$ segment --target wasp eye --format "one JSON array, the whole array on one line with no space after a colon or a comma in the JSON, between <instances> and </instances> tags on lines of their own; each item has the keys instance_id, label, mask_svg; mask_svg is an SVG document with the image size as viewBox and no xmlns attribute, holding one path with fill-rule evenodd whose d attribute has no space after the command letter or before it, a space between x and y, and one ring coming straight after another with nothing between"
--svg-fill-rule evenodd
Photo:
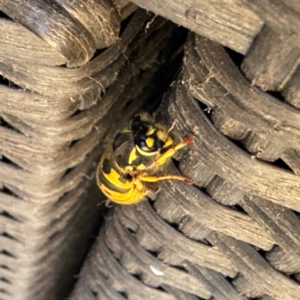
<instances>
[{"instance_id":1,"label":"wasp eye","mask_svg":"<svg viewBox=\"0 0 300 300\"><path fill-rule=\"evenodd\" d=\"M147 147L144 139L140 139L139 141L138 139L138 146L142 149L148 148Z\"/></svg>"}]
</instances>

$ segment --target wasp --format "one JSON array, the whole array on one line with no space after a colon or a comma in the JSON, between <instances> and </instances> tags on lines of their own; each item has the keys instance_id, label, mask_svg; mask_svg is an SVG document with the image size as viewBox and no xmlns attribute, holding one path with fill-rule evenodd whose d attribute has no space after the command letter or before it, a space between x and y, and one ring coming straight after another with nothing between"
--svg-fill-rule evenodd
<instances>
[{"instance_id":1,"label":"wasp","mask_svg":"<svg viewBox=\"0 0 300 300\"><path fill-rule=\"evenodd\" d=\"M178 175L173 174L161 175L156 174L161 170L161 168L177 151L193 141L194 136L190 135L177 143L175 143L173 138L170 133L173 126L168 129L166 125L155 121L154 117L147 113L140 113L135 115L130 124L129 128L122 129L115 139L111 150L103 153L99 162L96 173L96 181L100 189L107 198L115 203L127 205L137 203L149 196L154 191L150 187L152 184L162 180L180 180L191 184L191 179Z\"/></svg>"}]
</instances>

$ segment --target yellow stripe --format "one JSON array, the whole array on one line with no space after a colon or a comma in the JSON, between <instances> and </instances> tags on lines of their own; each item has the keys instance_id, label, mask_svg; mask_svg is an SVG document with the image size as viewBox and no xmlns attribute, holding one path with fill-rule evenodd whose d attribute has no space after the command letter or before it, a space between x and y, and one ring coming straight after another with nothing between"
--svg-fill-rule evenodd
<instances>
[{"instance_id":1,"label":"yellow stripe","mask_svg":"<svg viewBox=\"0 0 300 300\"><path fill-rule=\"evenodd\" d=\"M164 148L169 146L173 144L173 139L170 137L169 136L163 147Z\"/></svg>"},{"instance_id":2,"label":"yellow stripe","mask_svg":"<svg viewBox=\"0 0 300 300\"><path fill-rule=\"evenodd\" d=\"M111 172L108 174L107 174L103 172L102 173L105 178L106 179L110 182L115 186L119 188L126 189L130 189L132 186L132 182L128 181L124 183L119 180L120 176L119 172L118 174L114 169L111 169Z\"/></svg>"},{"instance_id":3,"label":"yellow stripe","mask_svg":"<svg viewBox=\"0 0 300 300\"><path fill-rule=\"evenodd\" d=\"M152 148L154 144L155 140L153 138L149 138L149 136L146 140L146 144L148 148Z\"/></svg>"},{"instance_id":4,"label":"yellow stripe","mask_svg":"<svg viewBox=\"0 0 300 300\"><path fill-rule=\"evenodd\" d=\"M166 140L167 136L168 136L167 132L163 131L164 130L159 130L159 132L158 130L156 134L159 140L160 139L162 141Z\"/></svg>"},{"instance_id":5,"label":"yellow stripe","mask_svg":"<svg viewBox=\"0 0 300 300\"><path fill-rule=\"evenodd\" d=\"M149 125L148 128L147 133L146 131L146 136L148 136L154 133L155 129L153 126Z\"/></svg>"},{"instance_id":6,"label":"yellow stripe","mask_svg":"<svg viewBox=\"0 0 300 300\"><path fill-rule=\"evenodd\" d=\"M146 156L150 156L154 155L158 153L158 151L150 152L146 152L141 149L137 146L135 147L141 155Z\"/></svg>"},{"instance_id":7,"label":"yellow stripe","mask_svg":"<svg viewBox=\"0 0 300 300\"><path fill-rule=\"evenodd\" d=\"M119 193L111 191L104 186L105 185L101 185L99 186L104 195L110 200L116 203L126 205L133 204L138 202L142 200L146 194L146 191L140 191L136 189L132 189L126 193Z\"/></svg>"},{"instance_id":8,"label":"yellow stripe","mask_svg":"<svg viewBox=\"0 0 300 300\"><path fill-rule=\"evenodd\" d=\"M129 156L129 158L128 163L131 164L132 164L133 161L137 159L136 149L134 148L133 148Z\"/></svg>"},{"instance_id":9,"label":"yellow stripe","mask_svg":"<svg viewBox=\"0 0 300 300\"><path fill-rule=\"evenodd\" d=\"M138 169L136 170L145 170L146 168L147 167L143 164L139 164L136 168Z\"/></svg>"}]
</instances>

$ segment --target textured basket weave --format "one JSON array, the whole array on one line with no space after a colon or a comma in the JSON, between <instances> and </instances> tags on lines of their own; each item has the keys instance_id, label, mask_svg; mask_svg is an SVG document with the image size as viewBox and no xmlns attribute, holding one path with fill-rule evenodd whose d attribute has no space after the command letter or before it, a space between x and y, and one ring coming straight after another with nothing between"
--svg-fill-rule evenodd
<instances>
[{"instance_id":1,"label":"textured basket weave","mask_svg":"<svg viewBox=\"0 0 300 300\"><path fill-rule=\"evenodd\" d=\"M244 9L251 10L264 24L244 59L234 54L234 59L241 68L244 74L237 67L224 47L201 36L190 34L185 45L185 54L182 72L165 98L169 105L161 107L161 112L169 116L170 124L176 119L175 132L181 136L194 132L196 141L180 152L179 171L195 180L193 186L176 182L162 182L160 192L153 203L147 201L127 207L116 206L109 214L95 244L86 260L78 281L70 299L195 299L225 299L294 300L300 299L300 219L299 153L300 147L300 117L298 99L299 50L297 46L300 15L299 5L294 1L242 1ZM170 172L176 172L176 168L170 165Z\"/></svg>"},{"instance_id":2,"label":"textured basket weave","mask_svg":"<svg viewBox=\"0 0 300 300\"><path fill-rule=\"evenodd\" d=\"M159 18L148 24L154 17L139 9L122 27L120 38L117 37L121 19L127 16L136 7L123 1L115 3L116 7L97 1L50 2L32 1L1 1L0 9L7 14L0 18L1 33L0 38L0 73L4 78L0 87L0 229L0 299L60 300L67 292L90 244L91 234L100 223L101 215L97 206L101 200L101 194L96 190L93 176L96 163L104 143L111 138L108 129L115 131L126 124L136 109L143 104L141 96L157 69L157 65L153 65L160 51L165 48L167 38L174 29L174 25L166 24L166 20ZM106 37L104 32L107 26L113 28ZM116 42L105 50L94 51L100 47L107 46ZM100 27L94 32L89 21ZM12 22L7 15L19 22ZM65 65L78 68L69 69Z\"/></svg>"}]
</instances>

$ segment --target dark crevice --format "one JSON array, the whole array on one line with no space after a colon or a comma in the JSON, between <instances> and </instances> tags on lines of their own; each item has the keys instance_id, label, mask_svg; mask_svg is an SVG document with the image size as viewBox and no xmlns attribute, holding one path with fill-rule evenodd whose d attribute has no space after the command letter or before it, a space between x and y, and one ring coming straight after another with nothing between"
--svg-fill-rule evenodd
<instances>
[{"instance_id":1,"label":"dark crevice","mask_svg":"<svg viewBox=\"0 0 300 300\"><path fill-rule=\"evenodd\" d=\"M294 173L294 172L283 160L279 158L280 159L278 159L272 163L273 165L277 167L291 172Z\"/></svg>"},{"instance_id":2,"label":"dark crevice","mask_svg":"<svg viewBox=\"0 0 300 300\"><path fill-rule=\"evenodd\" d=\"M240 207L242 206L236 204L236 205L231 206L231 208L232 208L237 211L247 215L246 211L242 208L244 207Z\"/></svg>"},{"instance_id":3,"label":"dark crevice","mask_svg":"<svg viewBox=\"0 0 300 300\"><path fill-rule=\"evenodd\" d=\"M13 19L12 19L2 11L0 11L0 17L1 19L5 19L13 21Z\"/></svg>"},{"instance_id":4,"label":"dark crevice","mask_svg":"<svg viewBox=\"0 0 300 300\"><path fill-rule=\"evenodd\" d=\"M1 127L12 130L15 132L23 135L18 129L14 127L3 119L4 118L0 118L0 123Z\"/></svg>"},{"instance_id":5,"label":"dark crevice","mask_svg":"<svg viewBox=\"0 0 300 300\"><path fill-rule=\"evenodd\" d=\"M266 254L270 251L266 251L260 248L256 247L255 248L256 252L261 255L265 260L266 258Z\"/></svg>"},{"instance_id":6,"label":"dark crevice","mask_svg":"<svg viewBox=\"0 0 300 300\"><path fill-rule=\"evenodd\" d=\"M2 269L9 270L11 269L6 265L0 264L0 268Z\"/></svg>"},{"instance_id":7,"label":"dark crevice","mask_svg":"<svg viewBox=\"0 0 300 300\"><path fill-rule=\"evenodd\" d=\"M19 240L15 238L11 235L6 232L2 232L1 234L0 232L0 236L2 236L15 241L17 241Z\"/></svg>"},{"instance_id":8,"label":"dark crevice","mask_svg":"<svg viewBox=\"0 0 300 300\"><path fill-rule=\"evenodd\" d=\"M121 263L122 253L113 252L109 247L108 249L110 253L119 264L122 265Z\"/></svg>"},{"instance_id":9,"label":"dark crevice","mask_svg":"<svg viewBox=\"0 0 300 300\"><path fill-rule=\"evenodd\" d=\"M125 298L123 299L129 299L128 296L129 295L125 292L122 292L118 291L119 294L123 297Z\"/></svg>"},{"instance_id":10,"label":"dark crevice","mask_svg":"<svg viewBox=\"0 0 300 300\"><path fill-rule=\"evenodd\" d=\"M203 194L209 198L213 201L218 203L220 205L225 206L227 206L223 204L216 201L211 195L211 194L213 194L208 191L209 189L209 185L207 186L198 186L194 184L193 186L198 190L203 193Z\"/></svg>"},{"instance_id":11,"label":"dark crevice","mask_svg":"<svg viewBox=\"0 0 300 300\"><path fill-rule=\"evenodd\" d=\"M208 106L202 102L195 98L193 98L197 101L196 102L201 109L201 110L205 111L204 112L208 110Z\"/></svg>"},{"instance_id":12,"label":"dark crevice","mask_svg":"<svg viewBox=\"0 0 300 300\"><path fill-rule=\"evenodd\" d=\"M0 254L14 258L17 258L9 252L4 249L1 249L0 252Z\"/></svg>"},{"instance_id":13,"label":"dark crevice","mask_svg":"<svg viewBox=\"0 0 300 300\"><path fill-rule=\"evenodd\" d=\"M0 188L0 193L2 193L13 197L17 199L22 200L20 197L8 188L4 186L1 190Z\"/></svg>"},{"instance_id":14,"label":"dark crevice","mask_svg":"<svg viewBox=\"0 0 300 300\"><path fill-rule=\"evenodd\" d=\"M180 232L179 227L179 223L168 223L171 227L175 229L175 230Z\"/></svg>"},{"instance_id":15,"label":"dark crevice","mask_svg":"<svg viewBox=\"0 0 300 300\"><path fill-rule=\"evenodd\" d=\"M187 271L184 267L176 265L172 265L172 268L182 272L187 273Z\"/></svg>"},{"instance_id":16,"label":"dark crevice","mask_svg":"<svg viewBox=\"0 0 300 300\"><path fill-rule=\"evenodd\" d=\"M270 162L262 160L261 161L268 164L285 170L290 172L294 173L294 172L283 160L279 158L273 162ZM243 141L244 140L239 140L233 139L227 136L224 136L240 149L244 151L248 154L252 156L255 153L251 153L246 147ZM260 160L258 157L255 159ZM209 116L208 117L210 120L212 122Z\"/></svg>"},{"instance_id":17,"label":"dark crevice","mask_svg":"<svg viewBox=\"0 0 300 300\"><path fill-rule=\"evenodd\" d=\"M210 243L207 239L203 238L202 240L197 240L197 242L204 244L211 247L214 247L214 245Z\"/></svg>"},{"instance_id":18,"label":"dark crevice","mask_svg":"<svg viewBox=\"0 0 300 300\"><path fill-rule=\"evenodd\" d=\"M77 144L81 139L76 139L78 140L74 140L70 143L69 148L70 148Z\"/></svg>"},{"instance_id":19,"label":"dark crevice","mask_svg":"<svg viewBox=\"0 0 300 300\"><path fill-rule=\"evenodd\" d=\"M246 147L244 143L244 142L247 138L247 137L242 140L239 140L233 139L225 135L221 132L219 132L234 144L240 149L244 151L251 156L256 154L249 151ZM283 160L279 158L273 162L269 162L267 161L261 160L263 162L274 166L285 170L294 173L294 172L290 167L290 166L286 164ZM212 124L214 123L211 118L210 114L211 114L213 109L210 110L205 104L201 102L196 99L200 107L208 118L209 120ZM258 160L260 160L257 156L256 158Z\"/></svg>"},{"instance_id":20,"label":"dark crevice","mask_svg":"<svg viewBox=\"0 0 300 300\"><path fill-rule=\"evenodd\" d=\"M81 115L79 114L83 113L83 111L79 109L78 109L68 118L74 118L76 116ZM76 103L78 100L78 102L81 100L77 99L79 100L76 99Z\"/></svg>"},{"instance_id":21,"label":"dark crevice","mask_svg":"<svg viewBox=\"0 0 300 300\"><path fill-rule=\"evenodd\" d=\"M8 87L12 89L19 90L25 90L22 87L9 80L5 77L0 75L0 85L3 85Z\"/></svg>"},{"instance_id":22,"label":"dark crevice","mask_svg":"<svg viewBox=\"0 0 300 300\"><path fill-rule=\"evenodd\" d=\"M62 178L66 177L70 172L71 174L72 169L73 171L75 167L70 167L72 168L67 168L62 177Z\"/></svg>"},{"instance_id":23,"label":"dark crevice","mask_svg":"<svg viewBox=\"0 0 300 300\"><path fill-rule=\"evenodd\" d=\"M2 156L0 160L1 161L7 164L8 164L13 167L20 170L21 169L25 170L22 168L14 162L5 156Z\"/></svg>"},{"instance_id":24,"label":"dark crevice","mask_svg":"<svg viewBox=\"0 0 300 300\"><path fill-rule=\"evenodd\" d=\"M253 153L249 152L250 151L246 148L244 143L242 142L244 141L239 140L231 139L228 137L227 137L229 140L239 148L249 154L249 155L253 155Z\"/></svg>"},{"instance_id":25,"label":"dark crevice","mask_svg":"<svg viewBox=\"0 0 300 300\"><path fill-rule=\"evenodd\" d=\"M0 288L0 293L4 294L8 294L6 290L2 288ZM5 299L0 299L0 300L4 300Z\"/></svg>"},{"instance_id":26,"label":"dark crevice","mask_svg":"<svg viewBox=\"0 0 300 300\"><path fill-rule=\"evenodd\" d=\"M141 274L131 274L134 278L141 282L143 282Z\"/></svg>"},{"instance_id":27,"label":"dark crevice","mask_svg":"<svg viewBox=\"0 0 300 300\"><path fill-rule=\"evenodd\" d=\"M166 293L166 290L159 286L155 288L157 289L156 290Z\"/></svg>"},{"instance_id":28,"label":"dark crevice","mask_svg":"<svg viewBox=\"0 0 300 300\"><path fill-rule=\"evenodd\" d=\"M237 65L240 69L241 64L242 64L244 57L244 55L237 52L229 48L225 47L224 48L225 50L228 54L236 66Z\"/></svg>"},{"instance_id":29,"label":"dark crevice","mask_svg":"<svg viewBox=\"0 0 300 300\"><path fill-rule=\"evenodd\" d=\"M10 284L11 284L11 280L10 282L7 278L1 277L0 276L0 281Z\"/></svg>"},{"instance_id":30,"label":"dark crevice","mask_svg":"<svg viewBox=\"0 0 300 300\"><path fill-rule=\"evenodd\" d=\"M289 277L289 278L294 281L297 285L300 283L300 277L299 276L300 274L298 273L294 274L290 274Z\"/></svg>"},{"instance_id":31,"label":"dark crevice","mask_svg":"<svg viewBox=\"0 0 300 300\"><path fill-rule=\"evenodd\" d=\"M90 289L91 292L94 297L97 297L98 296L98 292L93 291L95 290Z\"/></svg>"},{"instance_id":32,"label":"dark crevice","mask_svg":"<svg viewBox=\"0 0 300 300\"><path fill-rule=\"evenodd\" d=\"M19 220L12 215L6 211L3 210L2 212L0 209L0 216L2 216L11 220L18 222L20 222L20 220Z\"/></svg>"},{"instance_id":33,"label":"dark crevice","mask_svg":"<svg viewBox=\"0 0 300 300\"><path fill-rule=\"evenodd\" d=\"M196 98L193 98L197 101L196 102L200 108L208 118L211 122L211 115L213 111L213 108L208 107L208 105L207 105Z\"/></svg>"},{"instance_id":34,"label":"dark crevice","mask_svg":"<svg viewBox=\"0 0 300 300\"><path fill-rule=\"evenodd\" d=\"M129 232L134 235L136 234L136 231L129 227L126 227Z\"/></svg>"},{"instance_id":35,"label":"dark crevice","mask_svg":"<svg viewBox=\"0 0 300 300\"><path fill-rule=\"evenodd\" d=\"M285 100L281 93L282 92L276 91L268 91L268 94L280 101L285 102Z\"/></svg>"},{"instance_id":36,"label":"dark crevice","mask_svg":"<svg viewBox=\"0 0 300 300\"><path fill-rule=\"evenodd\" d=\"M130 106L134 101L134 99L131 99L127 101L123 108L123 110L124 110ZM140 74L142 76L141 74L143 73L141 71Z\"/></svg>"},{"instance_id":37,"label":"dark crevice","mask_svg":"<svg viewBox=\"0 0 300 300\"><path fill-rule=\"evenodd\" d=\"M95 58L106 50L106 48L100 48L102 49L97 49L94 54L92 58L91 57L91 61L95 59ZM66 66L65 64L64 66Z\"/></svg>"},{"instance_id":38,"label":"dark crevice","mask_svg":"<svg viewBox=\"0 0 300 300\"><path fill-rule=\"evenodd\" d=\"M180 161L176 159L172 158L173 163L178 171L179 169L180 171L179 165L180 167Z\"/></svg>"},{"instance_id":39,"label":"dark crevice","mask_svg":"<svg viewBox=\"0 0 300 300\"><path fill-rule=\"evenodd\" d=\"M131 15L121 22L121 26L120 30L119 35L120 37L121 35L126 28L131 19L134 14ZM97 49L94 54L92 58L91 57L91 61L93 60L107 49L108 48L100 48L102 49ZM64 67L66 66L65 64Z\"/></svg>"},{"instance_id":40,"label":"dark crevice","mask_svg":"<svg viewBox=\"0 0 300 300\"><path fill-rule=\"evenodd\" d=\"M10 81L6 78L0 75L0 84L3 85L8 86L8 88L11 84L11 81Z\"/></svg>"},{"instance_id":41,"label":"dark crevice","mask_svg":"<svg viewBox=\"0 0 300 300\"><path fill-rule=\"evenodd\" d=\"M158 258L160 252L159 251L155 251L147 250L147 252L151 255L156 258Z\"/></svg>"},{"instance_id":42,"label":"dark crevice","mask_svg":"<svg viewBox=\"0 0 300 300\"><path fill-rule=\"evenodd\" d=\"M127 19L122 20L121 24L120 24L121 26L119 36L121 36L124 31L129 23L130 23L131 20L134 15L134 13L133 13L126 18Z\"/></svg>"},{"instance_id":43,"label":"dark crevice","mask_svg":"<svg viewBox=\"0 0 300 300\"><path fill-rule=\"evenodd\" d=\"M55 241L56 236L58 239L61 234L61 230L58 231L56 231L51 235L49 236L48 241L50 245L52 241Z\"/></svg>"},{"instance_id":44,"label":"dark crevice","mask_svg":"<svg viewBox=\"0 0 300 300\"><path fill-rule=\"evenodd\" d=\"M144 103L139 110L143 111L154 112L160 109L163 97L166 91L166 87L170 86L178 72L182 64L183 52L182 46L186 39L188 31L181 27L176 29L176 34L172 33L172 38L169 38L169 45L164 48L160 53L156 60L160 65L160 69L159 67L149 84L144 88L143 93L150 96L145 97ZM176 54L174 58L174 53Z\"/></svg>"},{"instance_id":45,"label":"dark crevice","mask_svg":"<svg viewBox=\"0 0 300 300\"><path fill-rule=\"evenodd\" d=\"M226 276L224 276L224 277L229 284L232 285L233 289L235 289L235 286L233 282L238 276L239 275L241 274L239 272L237 276L233 278ZM261 298L259 297L255 297L253 298L247 297L248 300L261 300ZM214 297L211 299L214 300ZM250 283L251 285L251 282Z\"/></svg>"},{"instance_id":46,"label":"dark crevice","mask_svg":"<svg viewBox=\"0 0 300 300\"><path fill-rule=\"evenodd\" d=\"M300 218L300 212L294 211L293 209L293 212L296 216L299 220Z\"/></svg>"}]
</instances>

